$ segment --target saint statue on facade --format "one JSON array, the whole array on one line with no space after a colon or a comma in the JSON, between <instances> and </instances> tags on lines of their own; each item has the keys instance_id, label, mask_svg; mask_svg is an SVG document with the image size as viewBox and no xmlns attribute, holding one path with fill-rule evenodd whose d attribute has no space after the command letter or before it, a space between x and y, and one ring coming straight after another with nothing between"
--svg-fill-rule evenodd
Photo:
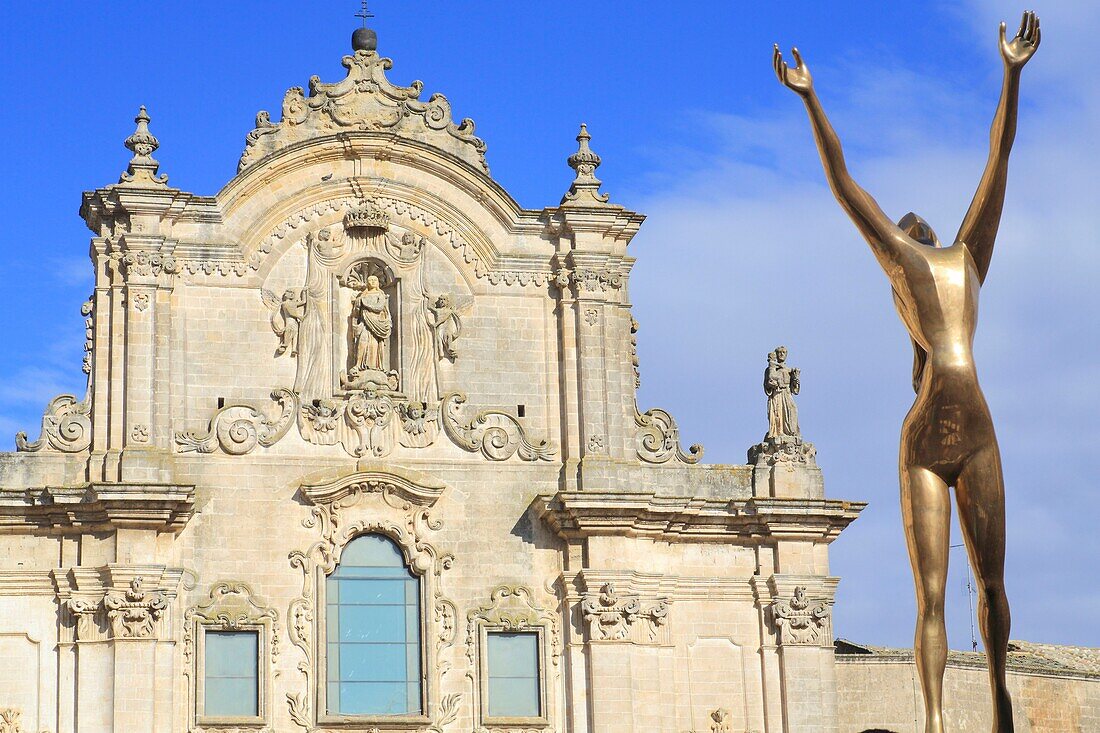
<instances>
[{"instance_id":1,"label":"saint statue on facade","mask_svg":"<svg viewBox=\"0 0 1100 733\"><path fill-rule=\"evenodd\" d=\"M767 407L769 428L766 438L779 442L802 439L798 423L797 409L793 397L800 392L800 370L786 366L787 350L784 346L779 346L768 355L768 365L764 374L764 391L768 398Z\"/></svg>"},{"instance_id":2,"label":"saint statue on facade","mask_svg":"<svg viewBox=\"0 0 1100 733\"><path fill-rule=\"evenodd\" d=\"M992 729L998 733L1013 731L1012 706L1005 675L1011 616L1004 585L1005 541L1005 501L1001 459L989 408L979 385L972 347L977 322L979 293L988 271L1005 198L1009 155L1015 135L1021 70L1038 48L1041 38L1038 16L1025 11L1019 32L1009 40L1001 23L999 45L1004 67L1003 87L992 127L989 160L972 202L952 245L943 246L929 224L911 212L895 224L848 172L839 138L827 118L813 86L811 74L796 49L794 68L785 63L777 45L773 55L774 69L781 83L798 94L805 102L830 188L869 245L892 285L895 306L913 342L915 358L912 378L917 397L903 424L900 445L900 478L903 519L917 593L916 660L924 699L925 733L944 733L943 682L948 653L944 609L950 541L951 496L948 488L954 487L962 533L979 587L978 616L988 659L993 701Z\"/></svg>"},{"instance_id":3,"label":"saint statue on facade","mask_svg":"<svg viewBox=\"0 0 1100 733\"><path fill-rule=\"evenodd\" d=\"M384 373L388 371L388 345L393 326L389 308L389 295L381 289L378 277L374 274L366 278L365 286L354 298L352 302L351 328L354 347L354 360L348 376L354 379L370 370Z\"/></svg>"},{"instance_id":4,"label":"saint statue on facade","mask_svg":"<svg viewBox=\"0 0 1100 733\"><path fill-rule=\"evenodd\" d=\"M434 334L437 361L445 359L454 362L457 357L457 350L454 344L461 332L461 321L454 305L452 296L447 293L442 293L435 298L427 308L430 315L430 325Z\"/></svg>"}]
</instances>

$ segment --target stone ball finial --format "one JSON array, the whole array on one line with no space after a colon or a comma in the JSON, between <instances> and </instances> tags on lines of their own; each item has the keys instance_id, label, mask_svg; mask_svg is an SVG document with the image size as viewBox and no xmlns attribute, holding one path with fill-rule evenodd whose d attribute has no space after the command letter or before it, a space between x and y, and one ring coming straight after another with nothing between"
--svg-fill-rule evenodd
<instances>
[{"instance_id":1,"label":"stone ball finial","mask_svg":"<svg viewBox=\"0 0 1100 733\"><path fill-rule=\"evenodd\" d=\"M353 51L364 51L373 52L377 50L377 35L374 30L366 27L360 27L353 32L352 39L352 45Z\"/></svg>"}]
</instances>

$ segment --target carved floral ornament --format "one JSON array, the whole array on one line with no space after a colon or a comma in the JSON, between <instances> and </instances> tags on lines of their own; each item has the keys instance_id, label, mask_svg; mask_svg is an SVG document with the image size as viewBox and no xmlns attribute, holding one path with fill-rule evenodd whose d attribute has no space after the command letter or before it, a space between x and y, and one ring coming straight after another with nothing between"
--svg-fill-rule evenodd
<instances>
[{"instance_id":1,"label":"carved floral ornament","mask_svg":"<svg viewBox=\"0 0 1100 733\"><path fill-rule=\"evenodd\" d=\"M96 619L101 609L106 620L110 639L146 639L155 637L159 622L168 608L168 598L162 591L146 589L143 577L139 576L132 579L125 590L112 589L106 592L100 601L86 598L69 597L63 604L69 620L76 625L76 638L80 640L92 640Z\"/></svg>"},{"instance_id":2,"label":"carved floral ornament","mask_svg":"<svg viewBox=\"0 0 1100 733\"><path fill-rule=\"evenodd\" d=\"M805 587L798 585L789 601L776 600L769 606L772 619L778 635L778 644L783 645L812 645L827 646L832 644L830 625L831 609L826 602L815 602L808 598Z\"/></svg>"},{"instance_id":3,"label":"carved floral ornament","mask_svg":"<svg viewBox=\"0 0 1100 733\"><path fill-rule=\"evenodd\" d=\"M602 584L598 593L591 593L585 596L581 604L582 615L588 628L588 638L593 641L633 641L643 643L657 641L659 632L666 623L670 605L666 599L661 599L645 604L637 597L623 597L618 594L613 583Z\"/></svg>"},{"instance_id":4,"label":"carved floral ornament","mask_svg":"<svg viewBox=\"0 0 1100 733\"><path fill-rule=\"evenodd\" d=\"M455 644L455 606L441 591L442 574L453 565L454 556L439 551L427 538L442 528L442 521L433 519L430 511L446 488L419 478L378 471L363 471L321 483L302 485L301 494L311 504L309 517L302 520L302 526L321 536L306 550L289 553L290 566L302 572L302 593L289 604L287 619L290 641L303 657L296 667L302 676L302 692L286 693L289 715L296 725L308 731L317 730L318 714L313 705L315 686L323 677L316 647L320 626L319 610L325 599L317 597L321 579L335 571L344 548L357 536L370 533L379 534L391 539L402 552L409 569L421 580L422 608L430 609L424 661L429 703L436 707L433 723L423 730L438 733L457 718L461 694L447 695L432 703L451 664L444 660L445 652Z\"/></svg>"}]
</instances>

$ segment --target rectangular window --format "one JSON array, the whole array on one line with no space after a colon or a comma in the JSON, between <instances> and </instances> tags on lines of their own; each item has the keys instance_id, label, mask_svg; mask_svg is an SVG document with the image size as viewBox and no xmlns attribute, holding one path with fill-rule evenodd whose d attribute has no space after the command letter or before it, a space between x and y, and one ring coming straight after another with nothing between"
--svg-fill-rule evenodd
<instances>
[{"instance_id":1,"label":"rectangular window","mask_svg":"<svg viewBox=\"0 0 1100 733\"><path fill-rule=\"evenodd\" d=\"M259 716L258 681L258 654L259 636L257 631L221 631L207 630L205 634L204 713L205 717L255 717Z\"/></svg>"},{"instance_id":2,"label":"rectangular window","mask_svg":"<svg viewBox=\"0 0 1100 733\"><path fill-rule=\"evenodd\" d=\"M488 688L487 715L492 718L537 718L541 716L540 683L539 634L531 632L514 633L506 632L488 632L487 637Z\"/></svg>"}]
</instances>

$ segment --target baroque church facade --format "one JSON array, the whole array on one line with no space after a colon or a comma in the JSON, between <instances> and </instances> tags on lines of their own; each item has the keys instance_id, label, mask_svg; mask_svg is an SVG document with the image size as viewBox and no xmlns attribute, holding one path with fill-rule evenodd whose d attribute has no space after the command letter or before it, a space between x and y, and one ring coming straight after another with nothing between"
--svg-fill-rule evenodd
<instances>
[{"instance_id":1,"label":"baroque church facade","mask_svg":"<svg viewBox=\"0 0 1100 733\"><path fill-rule=\"evenodd\" d=\"M447 98L389 82L371 33L357 33L345 80L288 90L278 123L261 111L233 179L214 197L172 188L153 157L158 145L143 107L125 144L134 154L118 183L85 192L80 212L90 229L96 289L85 306L87 394L58 396L46 409L39 437L17 436L17 451L0 457L0 732L302 731L779 733L849 730L841 722L831 611L838 579L829 573L828 547L865 505L826 497L812 447L793 432L769 435L744 465L703 465L699 446L684 447L670 413L637 407L636 323L631 315L629 243L644 219L601 193L589 134L583 125L568 163L575 176L559 205L524 210L492 179L472 121L453 122Z\"/></svg>"}]
</instances>

